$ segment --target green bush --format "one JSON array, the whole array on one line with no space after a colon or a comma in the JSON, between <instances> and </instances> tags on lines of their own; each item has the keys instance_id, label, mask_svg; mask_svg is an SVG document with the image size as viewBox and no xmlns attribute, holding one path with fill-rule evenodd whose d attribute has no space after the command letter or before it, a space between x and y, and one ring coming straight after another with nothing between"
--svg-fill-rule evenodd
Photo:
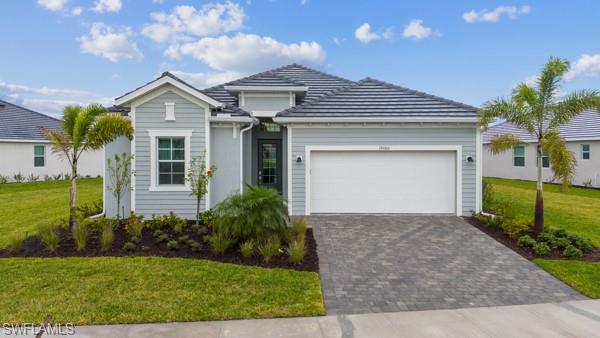
<instances>
[{"instance_id":1,"label":"green bush","mask_svg":"<svg viewBox=\"0 0 600 338\"><path fill-rule=\"evenodd\" d=\"M567 238L563 238L555 237L554 241L551 243L553 247L555 247L562 250L563 249L564 249L571 245L571 243Z\"/></svg>"},{"instance_id":2,"label":"green bush","mask_svg":"<svg viewBox=\"0 0 600 338\"><path fill-rule=\"evenodd\" d=\"M98 200L90 203L87 203L77 207L77 211L84 217L88 217L100 214L102 212L103 206L102 204L102 200Z\"/></svg>"},{"instance_id":3,"label":"green bush","mask_svg":"<svg viewBox=\"0 0 600 338\"><path fill-rule=\"evenodd\" d=\"M185 219L178 217L175 213L171 211L168 215L153 215L151 220L150 225L153 229L172 229L177 233L181 233L182 230L187 227L187 222ZM181 232L177 232L178 230Z\"/></svg>"},{"instance_id":4,"label":"green bush","mask_svg":"<svg viewBox=\"0 0 600 338\"><path fill-rule=\"evenodd\" d=\"M16 234L9 237L7 247L10 251L14 252L18 252L21 250L23 243L26 238L26 234Z\"/></svg>"},{"instance_id":5,"label":"green bush","mask_svg":"<svg viewBox=\"0 0 600 338\"><path fill-rule=\"evenodd\" d=\"M202 224L207 225L211 225L214 219L214 214L212 210L208 210L204 212L202 212L200 217Z\"/></svg>"},{"instance_id":6,"label":"green bush","mask_svg":"<svg viewBox=\"0 0 600 338\"><path fill-rule=\"evenodd\" d=\"M240 244L240 251L243 257L247 258L251 257L254 253L254 249L255 245L253 240L246 240Z\"/></svg>"},{"instance_id":7,"label":"green bush","mask_svg":"<svg viewBox=\"0 0 600 338\"><path fill-rule=\"evenodd\" d=\"M114 220L106 218L103 216L96 220L96 224L100 229L101 233L100 238L101 251L106 251L110 250L114 241L114 230L116 223Z\"/></svg>"},{"instance_id":8,"label":"green bush","mask_svg":"<svg viewBox=\"0 0 600 338\"><path fill-rule=\"evenodd\" d=\"M136 244L132 242L126 242L123 247L123 250L127 252L131 252L135 250L136 246Z\"/></svg>"},{"instance_id":9,"label":"green bush","mask_svg":"<svg viewBox=\"0 0 600 338\"><path fill-rule=\"evenodd\" d=\"M127 232L133 237L141 237L144 226L143 217L142 215L136 215L132 210L127 221L126 228Z\"/></svg>"},{"instance_id":10,"label":"green bush","mask_svg":"<svg viewBox=\"0 0 600 338\"><path fill-rule=\"evenodd\" d=\"M272 189L262 187L258 187L247 185L244 194L237 193L229 196L214 208L216 218L213 224L216 231L222 233L227 234L236 240L244 241L242 240L252 239L258 242L262 242L266 239L276 235L280 239L286 235L289 219L286 202L280 193Z\"/></svg>"},{"instance_id":11,"label":"green bush","mask_svg":"<svg viewBox=\"0 0 600 338\"><path fill-rule=\"evenodd\" d=\"M482 194L483 210L490 210L494 203L494 189L495 191L493 184L484 182L483 181Z\"/></svg>"},{"instance_id":12,"label":"green bush","mask_svg":"<svg viewBox=\"0 0 600 338\"><path fill-rule=\"evenodd\" d=\"M522 247L532 247L537 243L535 239L534 239L528 235L524 235L519 238L517 244Z\"/></svg>"},{"instance_id":13,"label":"green bush","mask_svg":"<svg viewBox=\"0 0 600 338\"><path fill-rule=\"evenodd\" d=\"M210 246L213 252L218 254L222 254L227 251L227 250L234 242L229 235L222 233L216 232L211 235L205 237L205 241L206 240Z\"/></svg>"},{"instance_id":14,"label":"green bush","mask_svg":"<svg viewBox=\"0 0 600 338\"><path fill-rule=\"evenodd\" d=\"M0 184L7 184L8 182L9 177L4 175L0 175Z\"/></svg>"},{"instance_id":15,"label":"green bush","mask_svg":"<svg viewBox=\"0 0 600 338\"><path fill-rule=\"evenodd\" d=\"M576 235L570 235L568 238L573 245L579 249L584 252L590 252L593 248L593 246L589 240L580 236Z\"/></svg>"},{"instance_id":16,"label":"green bush","mask_svg":"<svg viewBox=\"0 0 600 338\"><path fill-rule=\"evenodd\" d=\"M76 250L79 252L83 251L86 249L90 225L92 221L86 218L84 219L80 218L77 223L72 229L72 236L74 240L76 246Z\"/></svg>"},{"instance_id":17,"label":"green bush","mask_svg":"<svg viewBox=\"0 0 600 338\"><path fill-rule=\"evenodd\" d=\"M199 252L201 248L201 244L194 240L188 240L188 245L193 252Z\"/></svg>"},{"instance_id":18,"label":"green bush","mask_svg":"<svg viewBox=\"0 0 600 338\"><path fill-rule=\"evenodd\" d=\"M304 242L306 234L308 227L306 222L304 218L298 217L300 218L295 218L292 223L292 225L289 230L290 234L290 241L294 241L295 240Z\"/></svg>"},{"instance_id":19,"label":"green bush","mask_svg":"<svg viewBox=\"0 0 600 338\"><path fill-rule=\"evenodd\" d=\"M191 225L191 230L196 233L202 235L208 233L209 230L207 226L203 225L198 225L195 224Z\"/></svg>"},{"instance_id":20,"label":"green bush","mask_svg":"<svg viewBox=\"0 0 600 338\"><path fill-rule=\"evenodd\" d=\"M164 234L162 230L158 229L157 229L153 232L153 236L158 238L159 237L163 235Z\"/></svg>"},{"instance_id":21,"label":"green bush","mask_svg":"<svg viewBox=\"0 0 600 338\"><path fill-rule=\"evenodd\" d=\"M132 236L130 239L130 241L136 244L139 244L141 242L141 238L136 236Z\"/></svg>"},{"instance_id":22,"label":"green bush","mask_svg":"<svg viewBox=\"0 0 600 338\"><path fill-rule=\"evenodd\" d=\"M264 261L267 263L271 260L271 258L279 253L281 248L281 243L279 238L274 236L273 236L258 246L258 250L261 255L262 256Z\"/></svg>"},{"instance_id":23,"label":"green bush","mask_svg":"<svg viewBox=\"0 0 600 338\"><path fill-rule=\"evenodd\" d=\"M188 241L189 237L188 235L183 235L178 237L177 241L182 244L186 243Z\"/></svg>"},{"instance_id":24,"label":"green bush","mask_svg":"<svg viewBox=\"0 0 600 338\"><path fill-rule=\"evenodd\" d=\"M177 250L179 247L178 241L172 240L167 243L167 248L171 250Z\"/></svg>"},{"instance_id":25,"label":"green bush","mask_svg":"<svg viewBox=\"0 0 600 338\"><path fill-rule=\"evenodd\" d=\"M473 213L473 217L478 221L487 225L488 224L490 223L490 219L491 217L480 212L481 213Z\"/></svg>"},{"instance_id":26,"label":"green bush","mask_svg":"<svg viewBox=\"0 0 600 338\"><path fill-rule=\"evenodd\" d=\"M58 227L51 225L47 224L43 224L38 227L37 232L42 242L47 249L51 252L55 252L59 245L59 240L60 240L58 231Z\"/></svg>"},{"instance_id":27,"label":"green bush","mask_svg":"<svg viewBox=\"0 0 600 338\"><path fill-rule=\"evenodd\" d=\"M286 251L289 257L291 262L295 264L300 264L303 260L306 254L306 249L304 240L295 240L288 244Z\"/></svg>"},{"instance_id":28,"label":"green bush","mask_svg":"<svg viewBox=\"0 0 600 338\"><path fill-rule=\"evenodd\" d=\"M539 242L543 242L549 244L553 243L556 239L551 231L549 231L545 230L537 236L536 240Z\"/></svg>"},{"instance_id":29,"label":"green bush","mask_svg":"<svg viewBox=\"0 0 600 338\"><path fill-rule=\"evenodd\" d=\"M553 231L553 235L558 238L567 238L568 236L568 234L566 230L561 228Z\"/></svg>"},{"instance_id":30,"label":"green bush","mask_svg":"<svg viewBox=\"0 0 600 338\"><path fill-rule=\"evenodd\" d=\"M506 235L507 235L511 238L515 238L520 236L528 232L532 229L532 222L525 218L510 218L508 219L504 219L501 225L501 227Z\"/></svg>"},{"instance_id":31,"label":"green bush","mask_svg":"<svg viewBox=\"0 0 600 338\"><path fill-rule=\"evenodd\" d=\"M535 244L532 246L533 252L536 256L543 256L547 255L550 251L551 250L548 244L543 242L539 242Z\"/></svg>"},{"instance_id":32,"label":"green bush","mask_svg":"<svg viewBox=\"0 0 600 338\"><path fill-rule=\"evenodd\" d=\"M163 234L159 236L158 237L155 242L158 243L165 243L169 241L170 240L168 235L164 234Z\"/></svg>"},{"instance_id":33,"label":"green bush","mask_svg":"<svg viewBox=\"0 0 600 338\"><path fill-rule=\"evenodd\" d=\"M573 245L570 245L566 247L562 254L563 254L564 257L573 258L578 258L583 256L583 251Z\"/></svg>"}]
</instances>

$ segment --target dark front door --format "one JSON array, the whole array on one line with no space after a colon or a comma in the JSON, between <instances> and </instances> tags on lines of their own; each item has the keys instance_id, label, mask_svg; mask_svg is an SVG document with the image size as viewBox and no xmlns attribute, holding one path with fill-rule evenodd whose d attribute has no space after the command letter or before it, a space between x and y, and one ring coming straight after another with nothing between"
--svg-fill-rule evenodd
<instances>
[{"instance_id":1,"label":"dark front door","mask_svg":"<svg viewBox=\"0 0 600 338\"><path fill-rule=\"evenodd\" d=\"M282 160L281 145L281 140L258 139L258 169L257 173L258 185L278 190L280 193L282 190L282 169L281 164Z\"/></svg>"}]
</instances>

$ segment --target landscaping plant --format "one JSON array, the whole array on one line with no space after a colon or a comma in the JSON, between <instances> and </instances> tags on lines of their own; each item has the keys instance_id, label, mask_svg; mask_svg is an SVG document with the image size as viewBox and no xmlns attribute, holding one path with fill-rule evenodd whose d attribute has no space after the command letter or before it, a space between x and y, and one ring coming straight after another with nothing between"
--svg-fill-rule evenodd
<instances>
[{"instance_id":1,"label":"landscaping plant","mask_svg":"<svg viewBox=\"0 0 600 338\"><path fill-rule=\"evenodd\" d=\"M25 179L22 173L18 172L20 173L13 174L13 181L16 183L22 183L24 180Z\"/></svg>"},{"instance_id":2,"label":"landscaping plant","mask_svg":"<svg viewBox=\"0 0 600 338\"><path fill-rule=\"evenodd\" d=\"M569 70L570 65L567 60L551 57L545 65L533 86L523 83L519 84L514 90L510 99L500 98L485 103L478 113L480 124L486 128L492 122L497 119L503 119L527 131L537 139L537 181L535 211L533 233L540 234L544 229L543 173L542 158L546 153L550 160L551 168L555 178L560 180L565 188L569 186L575 171L576 163L575 157L567 147L564 139L558 131L558 127L564 124L587 109L597 108L600 113L600 93L595 90L582 90L559 97L560 88L564 74ZM495 136L490 143L490 151L495 154L511 150L515 147L524 144L516 135L509 134Z\"/></svg>"},{"instance_id":3,"label":"landscaping plant","mask_svg":"<svg viewBox=\"0 0 600 338\"><path fill-rule=\"evenodd\" d=\"M583 256L583 251L573 245L568 245L562 253L564 257L573 258L579 258Z\"/></svg>"},{"instance_id":4,"label":"landscaping plant","mask_svg":"<svg viewBox=\"0 0 600 338\"><path fill-rule=\"evenodd\" d=\"M75 226L71 228L72 236L74 240L76 247L76 251L80 252L86 249L87 243L88 238L89 226L91 222L90 220L86 218L80 217Z\"/></svg>"},{"instance_id":5,"label":"landscaping plant","mask_svg":"<svg viewBox=\"0 0 600 338\"><path fill-rule=\"evenodd\" d=\"M1 175L0 173L0 184L4 184L8 183L8 181L9 177L4 175Z\"/></svg>"},{"instance_id":6,"label":"landscaping plant","mask_svg":"<svg viewBox=\"0 0 600 338\"><path fill-rule=\"evenodd\" d=\"M143 215L137 215L132 211L131 211L128 219L126 225L126 231L133 237L141 237L143 228L144 228Z\"/></svg>"},{"instance_id":7,"label":"landscaping plant","mask_svg":"<svg viewBox=\"0 0 600 338\"><path fill-rule=\"evenodd\" d=\"M308 226L304 218L299 217L294 219L293 218L292 225L289 230L290 232L290 240L296 240L304 242Z\"/></svg>"},{"instance_id":8,"label":"landscaping plant","mask_svg":"<svg viewBox=\"0 0 600 338\"><path fill-rule=\"evenodd\" d=\"M135 250L136 246L136 244L132 242L126 242L123 247L123 250L129 252L131 252Z\"/></svg>"},{"instance_id":9,"label":"landscaping plant","mask_svg":"<svg viewBox=\"0 0 600 338\"><path fill-rule=\"evenodd\" d=\"M96 222L101 232L100 240L101 250L106 251L110 250L114 241L114 234L115 222L111 219L106 218L102 215Z\"/></svg>"},{"instance_id":10,"label":"landscaping plant","mask_svg":"<svg viewBox=\"0 0 600 338\"><path fill-rule=\"evenodd\" d=\"M69 165L71 170L70 176L71 182L69 201L70 208L69 215L69 223L71 227L75 227L76 219L78 166L81 155L86 151L102 149L107 144L113 141L120 136L126 136L131 140L133 136L133 129L130 120L118 114L109 113L101 104L90 104L86 108L76 105L69 105L64 108L60 130L48 129L44 130L46 136L52 145L53 152L63 157Z\"/></svg>"},{"instance_id":11,"label":"landscaping plant","mask_svg":"<svg viewBox=\"0 0 600 338\"><path fill-rule=\"evenodd\" d=\"M286 251L289 257L291 262L295 264L300 264L303 260L306 254L306 248L304 240L300 240L296 239L289 243L287 247L286 246Z\"/></svg>"},{"instance_id":12,"label":"landscaping plant","mask_svg":"<svg viewBox=\"0 0 600 338\"><path fill-rule=\"evenodd\" d=\"M258 250L261 255L267 264L271 259L271 258L279 253L281 248L281 243L278 237L273 236L259 245Z\"/></svg>"},{"instance_id":13,"label":"landscaping plant","mask_svg":"<svg viewBox=\"0 0 600 338\"><path fill-rule=\"evenodd\" d=\"M225 253L229 247L233 244L233 241L229 235L224 233L218 232L217 232L205 237L205 239L211 247L211 248L214 253L221 254Z\"/></svg>"},{"instance_id":14,"label":"landscaping plant","mask_svg":"<svg viewBox=\"0 0 600 338\"><path fill-rule=\"evenodd\" d=\"M50 252L55 252L59 245L59 236L57 227L50 224L43 224L38 227L37 232L41 240L44 245Z\"/></svg>"},{"instance_id":15,"label":"landscaping plant","mask_svg":"<svg viewBox=\"0 0 600 338\"><path fill-rule=\"evenodd\" d=\"M27 236L26 234L16 234L14 235L9 237L8 241L7 248L13 252L18 252L21 250L23 243Z\"/></svg>"},{"instance_id":16,"label":"landscaping plant","mask_svg":"<svg viewBox=\"0 0 600 338\"><path fill-rule=\"evenodd\" d=\"M177 241L176 240L172 240L167 243L167 248L171 250L177 250L179 247L179 245Z\"/></svg>"},{"instance_id":17,"label":"landscaping plant","mask_svg":"<svg viewBox=\"0 0 600 338\"><path fill-rule=\"evenodd\" d=\"M126 153L115 154L113 159L107 159L108 169L108 173L110 185L109 187L113 195L116 199L117 205L117 212L116 217L118 221L120 217L121 199L124 192L131 189L131 178L132 174L131 167L133 156Z\"/></svg>"},{"instance_id":18,"label":"landscaping plant","mask_svg":"<svg viewBox=\"0 0 600 338\"><path fill-rule=\"evenodd\" d=\"M245 241L240 244L240 251L243 257L247 258L251 257L254 253L254 249L255 245L253 240L250 239Z\"/></svg>"},{"instance_id":19,"label":"landscaping plant","mask_svg":"<svg viewBox=\"0 0 600 338\"><path fill-rule=\"evenodd\" d=\"M533 253L537 256L543 256L547 255L550 251L551 249L547 243L542 242L538 242L534 244L532 248Z\"/></svg>"},{"instance_id":20,"label":"landscaping plant","mask_svg":"<svg viewBox=\"0 0 600 338\"><path fill-rule=\"evenodd\" d=\"M190 194L196 198L196 225L199 225L200 219L200 203L208 191L208 187L209 181L213 174L217 169L214 165L207 168L207 167L204 157L193 157L190 163L186 178L190 185L191 190Z\"/></svg>"},{"instance_id":21,"label":"landscaping plant","mask_svg":"<svg viewBox=\"0 0 600 338\"><path fill-rule=\"evenodd\" d=\"M522 247L527 247L531 248L532 247L537 243L535 239L528 235L523 235L518 239L517 244Z\"/></svg>"}]
</instances>

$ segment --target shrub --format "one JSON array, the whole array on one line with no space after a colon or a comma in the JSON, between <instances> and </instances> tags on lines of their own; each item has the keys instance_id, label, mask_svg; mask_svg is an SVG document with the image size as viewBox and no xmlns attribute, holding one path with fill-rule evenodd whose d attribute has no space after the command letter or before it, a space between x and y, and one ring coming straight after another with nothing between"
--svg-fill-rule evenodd
<instances>
[{"instance_id":1,"label":"shrub","mask_svg":"<svg viewBox=\"0 0 600 338\"><path fill-rule=\"evenodd\" d=\"M136 236L132 236L130 239L130 241L136 244L139 244L141 242L141 238Z\"/></svg>"},{"instance_id":2,"label":"shrub","mask_svg":"<svg viewBox=\"0 0 600 338\"><path fill-rule=\"evenodd\" d=\"M132 242L126 242L123 247L123 250L129 252L131 252L135 250L136 246L136 244Z\"/></svg>"},{"instance_id":3,"label":"shrub","mask_svg":"<svg viewBox=\"0 0 600 338\"><path fill-rule=\"evenodd\" d=\"M170 240L168 236L165 234L163 234L159 236L158 237L155 242L158 243L165 243L169 241Z\"/></svg>"},{"instance_id":4,"label":"shrub","mask_svg":"<svg viewBox=\"0 0 600 338\"><path fill-rule=\"evenodd\" d=\"M35 175L32 173L27 176L27 181L30 182L34 182L38 181L40 177L39 175Z\"/></svg>"},{"instance_id":5,"label":"shrub","mask_svg":"<svg viewBox=\"0 0 600 338\"><path fill-rule=\"evenodd\" d=\"M304 218L295 218L292 223L292 225L290 228L290 241L296 240L304 242L308 226Z\"/></svg>"},{"instance_id":6,"label":"shrub","mask_svg":"<svg viewBox=\"0 0 600 338\"><path fill-rule=\"evenodd\" d=\"M591 188L593 186L592 183L592 179L588 179L582 182L583 186L587 188Z\"/></svg>"},{"instance_id":7,"label":"shrub","mask_svg":"<svg viewBox=\"0 0 600 338\"><path fill-rule=\"evenodd\" d=\"M178 242L183 244L187 242L189 238L189 236L187 235L181 235L183 236L179 236L177 240Z\"/></svg>"},{"instance_id":8,"label":"shrub","mask_svg":"<svg viewBox=\"0 0 600 338\"><path fill-rule=\"evenodd\" d=\"M295 264L298 264L302 262L304 258L306 253L306 249L304 240L295 240L290 243L289 243L287 249L286 247L286 251L289 257L291 262Z\"/></svg>"},{"instance_id":9,"label":"shrub","mask_svg":"<svg viewBox=\"0 0 600 338\"><path fill-rule=\"evenodd\" d=\"M95 201L91 203L84 204L78 207L77 206L77 211L80 212L83 217L87 217L96 215L101 213L103 208L101 199L100 201Z\"/></svg>"},{"instance_id":10,"label":"shrub","mask_svg":"<svg viewBox=\"0 0 600 338\"><path fill-rule=\"evenodd\" d=\"M151 247L149 246L142 246L139 248L143 251L150 251L151 249Z\"/></svg>"},{"instance_id":11,"label":"shrub","mask_svg":"<svg viewBox=\"0 0 600 338\"><path fill-rule=\"evenodd\" d=\"M278 237L272 237L258 246L258 250L261 255L262 256L264 261L267 263L271 260L271 258L279 253L281 245L280 241Z\"/></svg>"},{"instance_id":12,"label":"shrub","mask_svg":"<svg viewBox=\"0 0 600 338\"><path fill-rule=\"evenodd\" d=\"M548 231L544 231L538 235L536 239L540 242L544 242L549 244L553 243L556 239L552 233L553 232Z\"/></svg>"},{"instance_id":13,"label":"shrub","mask_svg":"<svg viewBox=\"0 0 600 338\"><path fill-rule=\"evenodd\" d=\"M199 252L201 248L201 244L196 241L192 240L189 241L193 241L190 243L188 240L188 245L193 252Z\"/></svg>"},{"instance_id":14,"label":"shrub","mask_svg":"<svg viewBox=\"0 0 600 338\"><path fill-rule=\"evenodd\" d=\"M213 225L216 231L227 234L238 240L253 239L258 242L262 242L266 239L275 236L281 239L286 235L289 218L285 199L276 191L272 189L247 185L246 190L243 194L237 193L229 196L214 208L216 217Z\"/></svg>"},{"instance_id":15,"label":"shrub","mask_svg":"<svg viewBox=\"0 0 600 338\"><path fill-rule=\"evenodd\" d=\"M213 211L212 210L208 210L202 213L201 214L200 219L204 225L208 225L212 224L213 221L215 216Z\"/></svg>"},{"instance_id":16,"label":"shrub","mask_svg":"<svg viewBox=\"0 0 600 338\"><path fill-rule=\"evenodd\" d=\"M544 256L550 252L550 248L547 243L541 242L537 242L537 243L533 245L532 250L533 248L533 253L537 256Z\"/></svg>"},{"instance_id":17,"label":"shrub","mask_svg":"<svg viewBox=\"0 0 600 338\"><path fill-rule=\"evenodd\" d=\"M187 222L185 219L178 217L175 213L171 211L168 215L153 215L150 224L152 228L157 229L171 229L175 230L176 228L182 230L187 226Z\"/></svg>"},{"instance_id":18,"label":"shrub","mask_svg":"<svg viewBox=\"0 0 600 338\"><path fill-rule=\"evenodd\" d=\"M573 245L568 245L562 253L564 257L573 258L578 258L583 256L583 251Z\"/></svg>"},{"instance_id":19,"label":"shrub","mask_svg":"<svg viewBox=\"0 0 600 338\"><path fill-rule=\"evenodd\" d=\"M519 238L517 244L522 247L532 247L537 243L535 239L534 239L528 235L524 235Z\"/></svg>"},{"instance_id":20,"label":"shrub","mask_svg":"<svg viewBox=\"0 0 600 338\"><path fill-rule=\"evenodd\" d=\"M193 224L191 227L192 231L196 232L196 233L201 235L207 233L209 231L207 227L203 225L199 225Z\"/></svg>"},{"instance_id":21,"label":"shrub","mask_svg":"<svg viewBox=\"0 0 600 338\"><path fill-rule=\"evenodd\" d=\"M240 244L240 251L243 257L247 258L251 257L254 253L254 241L252 240L246 240Z\"/></svg>"},{"instance_id":22,"label":"shrub","mask_svg":"<svg viewBox=\"0 0 600 338\"><path fill-rule=\"evenodd\" d=\"M592 250L593 246L589 240L580 236L576 235L572 235L568 238L573 245L578 248L584 252L588 252Z\"/></svg>"},{"instance_id":23,"label":"shrub","mask_svg":"<svg viewBox=\"0 0 600 338\"><path fill-rule=\"evenodd\" d=\"M108 219L103 216L98 218L96 222L99 227L101 231L100 242L101 247L101 251L106 251L110 250L114 241L114 233L115 223L112 219Z\"/></svg>"},{"instance_id":24,"label":"shrub","mask_svg":"<svg viewBox=\"0 0 600 338\"><path fill-rule=\"evenodd\" d=\"M515 218L515 214L514 209L511 202L504 201L500 201L496 204L498 204L497 213L500 215L505 219L511 219Z\"/></svg>"},{"instance_id":25,"label":"shrub","mask_svg":"<svg viewBox=\"0 0 600 338\"><path fill-rule=\"evenodd\" d=\"M490 222L491 217L483 214L483 213L479 212L481 213L474 213L473 216L476 220L480 222L485 224L489 224Z\"/></svg>"},{"instance_id":26,"label":"shrub","mask_svg":"<svg viewBox=\"0 0 600 338\"><path fill-rule=\"evenodd\" d=\"M26 234L17 234L9 237L8 240L7 248L13 252L18 252L21 250L23 243L26 238Z\"/></svg>"},{"instance_id":27,"label":"shrub","mask_svg":"<svg viewBox=\"0 0 600 338\"><path fill-rule=\"evenodd\" d=\"M87 245L89 229L90 224L92 221L86 218L80 218L77 223L72 229L72 236L74 240L76 246L76 250L79 252L84 251Z\"/></svg>"},{"instance_id":28,"label":"shrub","mask_svg":"<svg viewBox=\"0 0 600 338\"><path fill-rule=\"evenodd\" d=\"M494 188L493 184L489 183L483 182L482 192L482 196L483 208L485 210L492 210L490 209L493 204L494 200Z\"/></svg>"},{"instance_id":29,"label":"shrub","mask_svg":"<svg viewBox=\"0 0 600 338\"><path fill-rule=\"evenodd\" d=\"M23 182L25 178L24 178L23 174L19 172L20 173L13 174L13 178L14 182L19 183Z\"/></svg>"},{"instance_id":30,"label":"shrub","mask_svg":"<svg viewBox=\"0 0 600 338\"><path fill-rule=\"evenodd\" d=\"M501 225L501 227L505 233L507 235L511 238L515 238L521 235L530 231L532 227L532 223L527 219L523 218L509 219L504 219Z\"/></svg>"},{"instance_id":31,"label":"shrub","mask_svg":"<svg viewBox=\"0 0 600 338\"><path fill-rule=\"evenodd\" d=\"M556 229L558 230L554 230L553 235L558 238L567 238L568 236L568 234L566 230L564 229Z\"/></svg>"},{"instance_id":32,"label":"shrub","mask_svg":"<svg viewBox=\"0 0 600 338\"><path fill-rule=\"evenodd\" d=\"M43 176L43 179L45 182L53 180L52 179L52 177L50 175L46 174Z\"/></svg>"},{"instance_id":33,"label":"shrub","mask_svg":"<svg viewBox=\"0 0 600 338\"><path fill-rule=\"evenodd\" d=\"M163 235L163 231L159 229L157 229L153 232L153 236L158 238L159 237Z\"/></svg>"},{"instance_id":34,"label":"shrub","mask_svg":"<svg viewBox=\"0 0 600 338\"><path fill-rule=\"evenodd\" d=\"M172 240L167 243L167 248L171 250L177 250L179 247L178 241Z\"/></svg>"},{"instance_id":35,"label":"shrub","mask_svg":"<svg viewBox=\"0 0 600 338\"><path fill-rule=\"evenodd\" d=\"M220 232L216 232L211 235L205 237L205 239L211 247L213 252L219 254L223 254L233 243L233 241L229 235Z\"/></svg>"},{"instance_id":36,"label":"shrub","mask_svg":"<svg viewBox=\"0 0 600 338\"><path fill-rule=\"evenodd\" d=\"M62 174L58 173L60 174L56 174L51 177L55 180L61 180L62 178Z\"/></svg>"},{"instance_id":37,"label":"shrub","mask_svg":"<svg viewBox=\"0 0 600 338\"><path fill-rule=\"evenodd\" d=\"M37 232L41 240L44 245L50 252L54 252L58 248L60 239L57 227L52 225L45 224L38 227Z\"/></svg>"},{"instance_id":38,"label":"shrub","mask_svg":"<svg viewBox=\"0 0 600 338\"><path fill-rule=\"evenodd\" d=\"M4 184L8 183L8 181L9 177L4 175L0 175L0 184Z\"/></svg>"},{"instance_id":39,"label":"shrub","mask_svg":"<svg viewBox=\"0 0 600 338\"><path fill-rule=\"evenodd\" d=\"M132 210L127 221L126 228L127 232L133 237L141 237L143 228L144 228L143 217L142 215L136 215Z\"/></svg>"},{"instance_id":40,"label":"shrub","mask_svg":"<svg viewBox=\"0 0 600 338\"><path fill-rule=\"evenodd\" d=\"M551 243L553 247L555 247L562 250L563 249L564 249L571 245L571 243L568 239L555 237L554 241Z\"/></svg>"}]
</instances>

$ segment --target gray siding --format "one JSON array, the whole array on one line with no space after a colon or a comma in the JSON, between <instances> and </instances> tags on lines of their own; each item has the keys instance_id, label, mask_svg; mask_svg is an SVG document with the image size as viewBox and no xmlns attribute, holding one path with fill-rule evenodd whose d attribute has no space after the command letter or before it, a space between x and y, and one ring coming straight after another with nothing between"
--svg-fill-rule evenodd
<instances>
[{"instance_id":1,"label":"gray siding","mask_svg":"<svg viewBox=\"0 0 600 338\"><path fill-rule=\"evenodd\" d=\"M305 146L310 145L365 145L369 146L386 145L458 145L462 146L463 157L462 161L462 195L463 215L467 215L475 209L476 189L476 175L475 164L477 160L475 156L476 128L375 128L371 127L343 128L296 128L292 127L292 151L291 158L295 159L298 154L305 158ZM292 214L305 214L305 161L298 163L292 161ZM469 163L464 160L465 154L471 154L476 161Z\"/></svg>"},{"instance_id":2,"label":"gray siding","mask_svg":"<svg viewBox=\"0 0 600 338\"><path fill-rule=\"evenodd\" d=\"M104 168L104 211L106 216L111 218L116 217L117 211L117 201L112 191L111 186L112 186L111 179L108 173L108 163L105 163ZM108 162L108 159L113 159L115 154L121 154L123 153L130 154L131 150L131 142L125 137L121 137L105 146L105 157L104 161ZM128 215L131 208L131 192L129 189L123 192L121 198L121 206L120 211L121 215Z\"/></svg>"},{"instance_id":3,"label":"gray siding","mask_svg":"<svg viewBox=\"0 0 600 338\"><path fill-rule=\"evenodd\" d=\"M171 211L184 218L195 219L195 198L187 191L149 191L150 180L155 178L150 178L150 138L147 130L172 130L176 129L193 131L191 139L191 157L205 156L205 109L172 92L168 92L137 107L135 113L135 139L136 169L135 204L136 212L148 218L153 214L165 214ZM165 121L165 102L175 102L175 121Z\"/></svg>"},{"instance_id":4,"label":"gray siding","mask_svg":"<svg viewBox=\"0 0 600 338\"><path fill-rule=\"evenodd\" d=\"M280 111L286 109L290 107L290 100L289 96L260 97L248 96L244 96L244 105L240 107L247 111Z\"/></svg>"},{"instance_id":5,"label":"gray siding","mask_svg":"<svg viewBox=\"0 0 600 338\"><path fill-rule=\"evenodd\" d=\"M211 160L212 164L218 166L211 181L211 208L232 193L239 190L240 172L240 146L239 131L237 131L237 135L234 139L232 127L211 127Z\"/></svg>"}]
</instances>

